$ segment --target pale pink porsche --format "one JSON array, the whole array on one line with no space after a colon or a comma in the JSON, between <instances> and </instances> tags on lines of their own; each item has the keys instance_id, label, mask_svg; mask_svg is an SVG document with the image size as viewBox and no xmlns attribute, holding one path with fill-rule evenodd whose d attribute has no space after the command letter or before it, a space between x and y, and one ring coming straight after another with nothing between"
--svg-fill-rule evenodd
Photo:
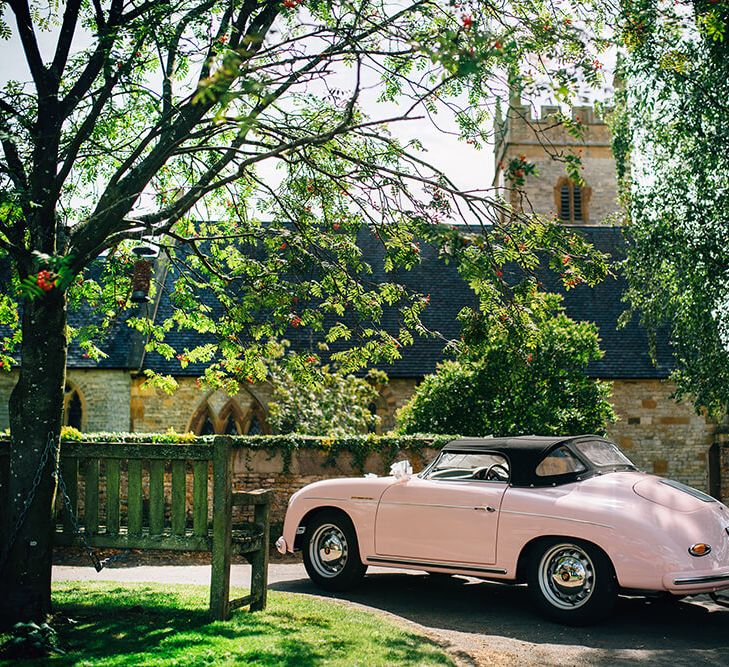
<instances>
[{"instance_id":1,"label":"pale pink porsche","mask_svg":"<svg viewBox=\"0 0 729 667\"><path fill-rule=\"evenodd\" d=\"M528 437L461 439L450 442L420 474L326 480L306 486L291 497L278 547L281 552L301 549L309 578L327 590L344 590L358 584L369 564L469 576L514 583L528 583L537 607L552 619L571 624L587 624L608 614L620 593L671 596L681 596L729 589L729 508L713 498L681 483L640 472L615 445L597 436L557 437Z\"/></svg>"}]
</instances>

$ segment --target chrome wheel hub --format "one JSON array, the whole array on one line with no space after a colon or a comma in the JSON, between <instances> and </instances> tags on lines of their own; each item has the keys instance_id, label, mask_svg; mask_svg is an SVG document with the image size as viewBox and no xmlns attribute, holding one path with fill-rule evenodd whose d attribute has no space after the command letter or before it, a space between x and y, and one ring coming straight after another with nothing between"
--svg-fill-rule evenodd
<instances>
[{"instance_id":1,"label":"chrome wheel hub","mask_svg":"<svg viewBox=\"0 0 729 667\"><path fill-rule=\"evenodd\" d=\"M551 604L562 609L575 609L585 604L593 594L595 578L594 566L588 554L579 546L571 544L560 544L548 549L542 558L539 567L539 585L544 595Z\"/></svg>"},{"instance_id":2,"label":"chrome wheel hub","mask_svg":"<svg viewBox=\"0 0 729 667\"><path fill-rule=\"evenodd\" d=\"M339 527L333 524L324 524L316 529L309 542L309 556L312 564L318 573L323 577L332 578L341 572L347 562L348 548L346 537Z\"/></svg>"}]
</instances>

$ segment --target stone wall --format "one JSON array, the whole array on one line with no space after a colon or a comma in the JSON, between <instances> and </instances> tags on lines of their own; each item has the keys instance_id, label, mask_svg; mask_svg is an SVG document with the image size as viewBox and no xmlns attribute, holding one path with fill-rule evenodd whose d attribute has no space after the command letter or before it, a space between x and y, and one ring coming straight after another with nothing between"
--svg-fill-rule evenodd
<instances>
[{"instance_id":1,"label":"stone wall","mask_svg":"<svg viewBox=\"0 0 729 667\"><path fill-rule=\"evenodd\" d=\"M298 490L312 482L341 477L357 477L363 474L350 453L342 453L332 461L325 451L305 449L294 452L287 470L281 451L268 451L237 446L233 451L233 490L274 489L274 498L271 520L277 530L283 521L290 496ZM664 464L669 476L701 489L706 489L705 477L690 456L679 456L672 460L662 459L663 451L652 442L626 446L623 441L622 446L635 462L650 472L654 470L660 474ZM413 450L403 449L394 460L409 459L416 473L438 453L438 448ZM382 475L389 471L390 460L379 454L371 454L364 464L364 471ZM723 502L729 502L729 441L722 448L722 478ZM106 514L105 501L105 472L102 464L100 478L99 520L103 525ZM126 517L126 467L123 463L121 474L121 512L123 525ZM192 496L193 486L192 470L188 465L187 480L187 502L188 524L191 525ZM166 514L169 520L171 500L171 474L168 464L165 475ZM143 472L143 489L145 512L149 497L149 477L146 463ZM83 468L79 480L79 516L83 521L84 501ZM250 520L250 516L241 509L236 508L233 521ZM208 484L208 495L212 499L212 480L210 474ZM697 441L694 453L700 453L703 448ZM212 520L212 505L208 505L209 520Z\"/></svg>"},{"instance_id":2,"label":"stone wall","mask_svg":"<svg viewBox=\"0 0 729 667\"><path fill-rule=\"evenodd\" d=\"M3 370L0 374L0 429L3 430L9 428L9 423L8 402L12 391L18 379L18 372L15 370L8 372Z\"/></svg>"},{"instance_id":3,"label":"stone wall","mask_svg":"<svg viewBox=\"0 0 729 667\"><path fill-rule=\"evenodd\" d=\"M378 433L385 433L395 428L395 417L397 410L406 404L412 396L419 381L414 378L392 378L382 391L380 400L378 404L377 414L381 417L381 422L377 430Z\"/></svg>"},{"instance_id":4,"label":"stone wall","mask_svg":"<svg viewBox=\"0 0 729 667\"><path fill-rule=\"evenodd\" d=\"M720 470L719 471L720 486L722 499L725 504L729 505L729 432L725 432L718 435L717 440L720 446L719 461Z\"/></svg>"},{"instance_id":5,"label":"stone wall","mask_svg":"<svg viewBox=\"0 0 729 667\"><path fill-rule=\"evenodd\" d=\"M194 428L194 420L199 411L207 409L214 417L220 415L231 401L236 402L244 422L247 415L259 408L266 417L272 392L271 386L265 383L244 386L233 398L221 391L209 392L199 388L194 377L177 377L178 388L171 396L153 388L141 388L145 378L134 378L131 382L131 431L144 433L168 431L169 427L182 434ZM382 392L377 411L382 420L377 432L384 433L394 428L396 412L412 395L418 380L410 378L392 378Z\"/></svg>"},{"instance_id":6,"label":"stone wall","mask_svg":"<svg viewBox=\"0 0 729 667\"><path fill-rule=\"evenodd\" d=\"M259 405L265 413L271 396L271 388L266 383L242 387L240 392L232 397L221 391L212 392L203 390L198 386L195 378L187 377L177 377L178 389L170 395L153 388L141 388L145 378L136 377L131 382L131 431L144 433L155 432L164 432L171 428L180 434L193 429L193 421L199 411L208 409L213 416L218 416L232 399L237 405L244 416Z\"/></svg>"},{"instance_id":7,"label":"stone wall","mask_svg":"<svg viewBox=\"0 0 729 667\"><path fill-rule=\"evenodd\" d=\"M671 382L656 380L616 380L613 386L612 402L620 421L609 427L609 435L641 469L681 481L704 491L708 491L708 476L707 457L709 448L714 441L716 425L710 418L695 413L692 406L685 402L677 402L669 397L676 388ZM722 486L725 497L729 494L729 482Z\"/></svg>"},{"instance_id":8,"label":"stone wall","mask_svg":"<svg viewBox=\"0 0 729 667\"><path fill-rule=\"evenodd\" d=\"M116 431L125 432L130 430L130 402L131 380L128 370L72 369L67 372L67 383L78 391L83 407L82 427L84 431ZM14 370L9 373L0 373L0 431L9 427L8 400L18 377L18 371Z\"/></svg>"}]
</instances>

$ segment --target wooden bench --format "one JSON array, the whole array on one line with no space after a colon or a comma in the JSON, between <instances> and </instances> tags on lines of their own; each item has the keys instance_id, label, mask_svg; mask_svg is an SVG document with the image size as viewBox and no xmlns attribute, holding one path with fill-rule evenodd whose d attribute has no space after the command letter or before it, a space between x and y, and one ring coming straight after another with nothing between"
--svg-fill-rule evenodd
<instances>
[{"instance_id":1,"label":"wooden bench","mask_svg":"<svg viewBox=\"0 0 729 667\"><path fill-rule=\"evenodd\" d=\"M96 548L139 549L161 549L211 552L210 616L214 620L226 620L233 609L247 605L253 611L265 609L266 602L270 528L269 521L272 490L234 492L232 488L231 440L223 436L215 438L213 445L197 444L62 443L60 471L66 487L74 516L78 515L80 489L84 498L80 530L78 534L63 507L62 498L58 498L58 518L54 539L56 545L83 545L85 541ZM235 554L243 555L252 567L250 596L229 600L231 557ZM252 506L252 522L233 528L231 511L234 506ZM189 472L192 476L192 502L188 512L187 493ZM212 495L208 483L210 465L212 465ZM121 521L124 504L126 508L126 522ZM212 523L207 511L212 500Z\"/></svg>"}]
</instances>

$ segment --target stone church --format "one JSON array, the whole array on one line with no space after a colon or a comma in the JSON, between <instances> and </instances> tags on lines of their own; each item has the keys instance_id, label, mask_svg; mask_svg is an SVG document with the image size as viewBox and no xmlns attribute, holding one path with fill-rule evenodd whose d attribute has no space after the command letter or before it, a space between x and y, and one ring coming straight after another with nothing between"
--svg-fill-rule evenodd
<instances>
[{"instance_id":1,"label":"stone church","mask_svg":"<svg viewBox=\"0 0 729 667\"><path fill-rule=\"evenodd\" d=\"M724 476L724 496L729 488L729 473L721 471L721 437L716 424L695 412L690 404L674 402L671 397L674 388L668 379L673 361L666 341L658 341L655 360L650 357L647 336L635 321L620 329L617 321L625 306L621 300L626 284L619 274L593 289L582 286L565 293L565 306L572 319L594 321L599 328L604 358L590 365L589 375L613 382L612 402L619 418L608 433L642 469L677 479L719 496ZM194 382L203 368L192 364L183 370L175 359L167 360L154 353L146 353L139 335L121 323L104 347L108 356L98 363L86 358L77 347L70 348L64 422L86 431L160 432L172 428L178 432L246 434L268 433L267 408L271 388L264 384L247 387L235 396L202 392ZM584 140L577 141L552 123L534 118L529 107L513 104L506 118L497 119L494 186L504 186L504 164L521 155L537 165L539 175L528 179L525 188L531 206L539 213L552 214L586 235L597 248L619 261L625 248L621 227L617 226L616 179L608 127L586 107L574 111L586 128ZM450 338L459 336L456 314L474 298L453 267L438 262L434 250L423 247L421 266L396 278L431 297L425 323ZM385 368L390 378L377 407L385 431L393 426L395 411L408 400L418 382L442 360L442 341L422 338L406 349L399 363ZM581 152L585 185L579 188L564 176L563 165L549 156L571 147ZM146 368L175 376L180 388L172 396L142 387ZM7 399L17 377L15 371L0 374L0 430L8 427ZM196 346L195 335L172 331L170 343L178 349ZM171 307L164 297L170 290L157 290L159 301L150 306L152 316L163 317ZM365 256L382 252L373 238L363 240ZM295 348L308 345L300 331L290 331ZM158 268L156 280L170 284L175 277ZM546 288L559 292L560 287L554 279ZM539 117L545 119L553 109L543 108Z\"/></svg>"}]
</instances>

